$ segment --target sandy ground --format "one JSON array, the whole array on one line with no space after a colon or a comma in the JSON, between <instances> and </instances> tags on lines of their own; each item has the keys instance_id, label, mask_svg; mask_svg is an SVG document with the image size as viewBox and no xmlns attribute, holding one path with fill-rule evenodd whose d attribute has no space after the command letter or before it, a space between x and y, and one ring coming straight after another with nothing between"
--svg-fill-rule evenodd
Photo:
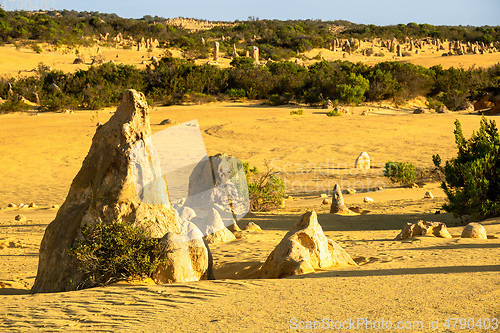
<instances>
[{"instance_id":1,"label":"sandy ground","mask_svg":"<svg viewBox=\"0 0 500 333\"><path fill-rule=\"evenodd\" d=\"M52 205L61 205L72 181L88 151L97 123L108 121L111 109L92 112L0 115L0 331L40 331L251 332L287 332L320 320L321 328L334 328L336 321L359 323L341 331L375 331L376 325L389 321L401 331L464 331L459 322L453 330L453 318L480 319L500 319L500 218L484 221L489 240L460 239L462 222L448 213L434 214L446 200L437 182L427 182L420 188L409 189L396 186L382 176L382 167L388 160L409 161L421 167L432 167L432 154L439 153L444 161L456 155L453 133L455 119L460 119L466 136L479 126L480 117L464 113L412 115L412 110L422 102L416 101L404 108L397 109L387 104L363 105L352 109L353 114L340 117L326 117L324 110L304 107L303 116L289 115L298 106L268 107L250 103L221 103L198 106L154 107L151 112L152 131L157 132L167 128L158 124L168 118L180 123L197 118L208 154L224 152L263 169L266 159L287 181L288 193L293 196L284 209L263 213L251 213L238 223L243 227L251 221L261 225L263 232L245 232L243 238L211 247L214 256L216 281L163 285L121 283L101 288L65 293L28 295L36 274L39 245L46 227L54 218L57 211ZM326 235L339 243L360 265L278 280L256 280L259 267L301 214L308 210L315 210ZM445 222L454 238L444 239L421 237L403 241L393 240L404 224L420 219ZM328 192L337 181L343 188L354 187L360 192L345 196L346 202L370 211L367 215L345 216L330 214L319 195ZM355 159L363 150L370 155L374 168L364 173L353 169ZM39 208L7 208L9 202L17 204L35 202ZM23 60L21 68L30 68L38 63ZM435 199L422 199L426 190L432 191ZM14 217L19 214L27 216L27 222L16 221ZM375 203L362 203L365 196L373 197ZM383 186L383 191L370 192L374 186ZM362 116L361 111L373 108L370 115ZM451 327L444 326L449 317Z\"/></svg>"}]
</instances>

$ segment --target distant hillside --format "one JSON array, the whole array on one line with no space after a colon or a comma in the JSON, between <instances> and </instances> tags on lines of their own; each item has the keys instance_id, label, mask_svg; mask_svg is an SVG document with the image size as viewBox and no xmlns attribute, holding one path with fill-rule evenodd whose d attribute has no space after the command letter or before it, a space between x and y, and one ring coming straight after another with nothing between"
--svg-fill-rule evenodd
<instances>
[{"instance_id":1,"label":"distant hillside","mask_svg":"<svg viewBox=\"0 0 500 333\"><path fill-rule=\"evenodd\" d=\"M0 8L0 43L12 43L23 40L50 43L56 45L84 45L95 44L100 35L113 37L121 33L124 38L137 41L143 38L158 39L162 47L176 47L184 49L202 48L203 40L222 39L228 48L235 44L257 44L269 48L276 48L302 52L315 48L328 48L334 38L346 38L369 39L378 38L403 40L407 37L414 39L429 37L442 39L489 43L500 40L500 27L442 26L412 23L389 26L381 26L357 24L342 20L332 21L310 20L262 20L251 18L246 21L222 22L212 22L201 20L181 18L171 19L155 16L145 16L140 19L126 19L116 15L96 12L58 11L31 12L23 11L5 11Z\"/></svg>"}]
</instances>

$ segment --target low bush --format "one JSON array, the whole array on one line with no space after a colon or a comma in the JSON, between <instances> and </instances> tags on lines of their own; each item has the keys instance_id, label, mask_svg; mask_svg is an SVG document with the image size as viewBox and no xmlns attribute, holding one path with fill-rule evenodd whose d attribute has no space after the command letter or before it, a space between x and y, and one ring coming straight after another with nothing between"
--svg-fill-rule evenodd
<instances>
[{"instance_id":1,"label":"low bush","mask_svg":"<svg viewBox=\"0 0 500 333\"><path fill-rule=\"evenodd\" d=\"M302 108L298 108L300 109L290 111L290 115L303 115L303 110Z\"/></svg>"},{"instance_id":2,"label":"low bush","mask_svg":"<svg viewBox=\"0 0 500 333\"><path fill-rule=\"evenodd\" d=\"M414 182L416 178L415 166L408 162L388 162L385 164L385 168L383 172L385 177L389 178L393 183L399 183L404 186L411 186Z\"/></svg>"},{"instance_id":3,"label":"low bush","mask_svg":"<svg viewBox=\"0 0 500 333\"><path fill-rule=\"evenodd\" d=\"M247 179L248 189L249 193L250 207L252 211L268 211L272 209L280 207L281 203L285 196L285 185L284 180L280 178L267 166L267 171L264 173L260 173L258 169L255 167L250 168L249 163L243 163L244 168Z\"/></svg>"},{"instance_id":4,"label":"low bush","mask_svg":"<svg viewBox=\"0 0 500 333\"><path fill-rule=\"evenodd\" d=\"M70 254L74 255L78 261L81 272L85 275L86 280L76 288L80 289L109 284L117 281L150 276L164 261L157 259L159 256L158 239L152 238L145 230L135 227L130 222L120 221L115 221L111 223L98 223L93 226L84 224L81 231L83 239L78 239L75 245L69 249Z\"/></svg>"},{"instance_id":5,"label":"low bush","mask_svg":"<svg viewBox=\"0 0 500 333\"><path fill-rule=\"evenodd\" d=\"M341 116L342 115L340 111L338 109L334 109L330 111L325 112L327 113L325 114L329 117L337 116Z\"/></svg>"}]
</instances>

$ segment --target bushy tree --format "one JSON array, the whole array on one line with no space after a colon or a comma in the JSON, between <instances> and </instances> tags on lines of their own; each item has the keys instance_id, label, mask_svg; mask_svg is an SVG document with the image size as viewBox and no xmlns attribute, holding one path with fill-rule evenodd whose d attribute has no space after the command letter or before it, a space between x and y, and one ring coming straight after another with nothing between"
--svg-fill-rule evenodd
<instances>
[{"instance_id":1,"label":"bushy tree","mask_svg":"<svg viewBox=\"0 0 500 333\"><path fill-rule=\"evenodd\" d=\"M433 161L437 168L443 172L446 180L441 185L448 198L448 203L442 206L445 210L451 212L456 216L468 215L475 218L484 219L491 217L500 216L500 138L495 120L489 121L483 116L478 131L472 134L469 140L464 137L460 122L456 119L454 133L458 151L457 156L446 162L444 167L441 166L441 159L439 155L433 155Z\"/></svg>"}]
</instances>

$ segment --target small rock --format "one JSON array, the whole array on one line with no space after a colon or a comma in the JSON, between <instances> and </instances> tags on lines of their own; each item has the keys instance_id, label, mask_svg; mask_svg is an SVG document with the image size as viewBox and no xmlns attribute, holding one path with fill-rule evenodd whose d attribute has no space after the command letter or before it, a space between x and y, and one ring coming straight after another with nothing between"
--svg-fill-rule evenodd
<instances>
[{"instance_id":1,"label":"small rock","mask_svg":"<svg viewBox=\"0 0 500 333\"><path fill-rule=\"evenodd\" d=\"M253 231L259 231L259 232L263 230L258 225L253 222L249 222L245 228L244 230Z\"/></svg>"},{"instance_id":2,"label":"small rock","mask_svg":"<svg viewBox=\"0 0 500 333\"><path fill-rule=\"evenodd\" d=\"M339 185L336 183L333 189L333 193L331 201L330 213L339 214L353 214L353 212L351 211L345 206L342 194L342 192Z\"/></svg>"},{"instance_id":3,"label":"small rock","mask_svg":"<svg viewBox=\"0 0 500 333\"><path fill-rule=\"evenodd\" d=\"M324 193L320 195L320 198L328 198L328 194L327 194Z\"/></svg>"},{"instance_id":4,"label":"small rock","mask_svg":"<svg viewBox=\"0 0 500 333\"><path fill-rule=\"evenodd\" d=\"M31 202L28 207L31 208L38 208L38 206L33 202Z\"/></svg>"},{"instance_id":5,"label":"small rock","mask_svg":"<svg viewBox=\"0 0 500 333\"><path fill-rule=\"evenodd\" d=\"M485 228L480 223L476 223L472 222L474 223L469 223L463 230L461 236L461 238L470 238L487 239L487 236Z\"/></svg>"},{"instance_id":6,"label":"small rock","mask_svg":"<svg viewBox=\"0 0 500 333\"><path fill-rule=\"evenodd\" d=\"M424 109L422 108L418 108L414 110L413 114L423 114L428 112Z\"/></svg>"},{"instance_id":7,"label":"small rock","mask_svg":"<svg viewBox=\"0 0 500 333\"><path fill-rule=\"evenodd\" d=\"M18 207L21 208L25 207L26 205L22 203L20 203Z\"/></svg>"},{"instance_id":8,"label":"small rock","mask_svg":"<svg viewBox=\"0 0 500 333\"><path fill-rule=\"evenodd\" d=\"M285 195L285 199L289 200L293 200L294 198L290 195Z\"/></svg>"},{"instance_id":9,"label":"small rock","mask_svg":"<svg viewBox=\"0 0 500 333\"><path fill-rule=\"evenodd\" d=\"M58 209L61 207L58 205L52 205L51 208L54 209Z\"/></svg>"},{"instance_id":10,"label":"small rock","mask_svg":"<svg viewBox=\"0 0 500 333\"><path fill-rule=\"evenodd\" d=\"M26 222L27 220L27 219L24 215L18 214L20 215L16 215L15 218L16 221Z\"/></svg>"},{"instance_id":11,"label":"small rock","mask_svg":"<svg viewBox=\"0 0 500 333\"><path fill-rule=\"evenodd\" d=\"M374 201L375 200L369 197L365 197L363 200L364 203L373 203Z\"/></svg>"},{"instance_id":12,"label":"small rock","mask_svg":"<svg viewBox=\"0 0 500 333\"><path fill-rule=\"evenodd\" d=\"M285 208L286 207L286 203L285 199L282 199L280 203L279 208Z\"/></svg>"},{"instance_id":13,"label":"small rock","mask_svg":"<svg viewBox=\"0 0 500 333\"><path fill-rule=\"evenodd\" d=\"M327 198L325 198L324 200L323 198L322 204L326 205L330 205L332 204L332 200L331 200Z\"/></svg>"},{"instance_id":14,"label":"small rock","mask_svg":"<svg viewBox=\"0 0 500 333\"><path fill-rule=\"evenodd\" d=\"M160 125L164 125L171 124L174 122L170 119L166 119L162 121L161 121Z\"/></svg>"},{"instance_id":15,"label":"small rock","mask_svg":"<svg viewBox=\"0 0 500 333\"><path fill-rule=\"evenodd\" d=\"M355 168L358 169L370 169L370 159L369 155L365 152L362 152L357 158L355 162Z\"/></svg>"},{"instance_id":16,"label":"small rock","mask_svg":"<svg viewBox=\"0 0 500 333\"><path fill-rule=\"evenodd\" d=\"M362 214L364 210L361 207L355 206L351 207L348 208L355 213L360 214Z\"/></svg>"},{"instance_id":17,"label":"small rock","mask_svg":"<svg viewBox=\"0 0 500 333\"><path fill-rule=\"evenodd\" d=\"M96 125L96 127L100 127L104 125L102 122L98 122Z\"/></svg>"},{"instance_id":18,"label":"small rock","mask_svg":"<svg viewBox=\"0 0 500 333\"><path fill-rule=\"evenodd\" d=\"M424 198L428 199L432 199L434 198L433 194L429 191L426 191L424 195Z\"/></svg>"},{"instance_id":19,"label":"small rock","mask_svg":"<svg viewBox=\"0 0 500 333\"><path fill-rule=\"evenodd\" d=\"M13 203L9 203L7 206L7 207L12 208L16 208L17 206L17 205Z\"/></svg>"},{"instance_id":20,"label":"small rock","mask_svg":"<svg viewBox=\"0 0 500 333\"><path fill-rule=\"evenodd\" d=\"M411 187L412 188L419 188L419 185L415 183L413 183Z\"/></svg>"},{"instance_id":21,"label":"small rock","mask_svg":"<svg viewBox=\"0 0 500 333\"><path fill-rule=\"evenodd\" d=\"M346 194L355 194L357 191L354 189L349 188L349 189L346 190Z\"/></svg>"}]
</instances>

